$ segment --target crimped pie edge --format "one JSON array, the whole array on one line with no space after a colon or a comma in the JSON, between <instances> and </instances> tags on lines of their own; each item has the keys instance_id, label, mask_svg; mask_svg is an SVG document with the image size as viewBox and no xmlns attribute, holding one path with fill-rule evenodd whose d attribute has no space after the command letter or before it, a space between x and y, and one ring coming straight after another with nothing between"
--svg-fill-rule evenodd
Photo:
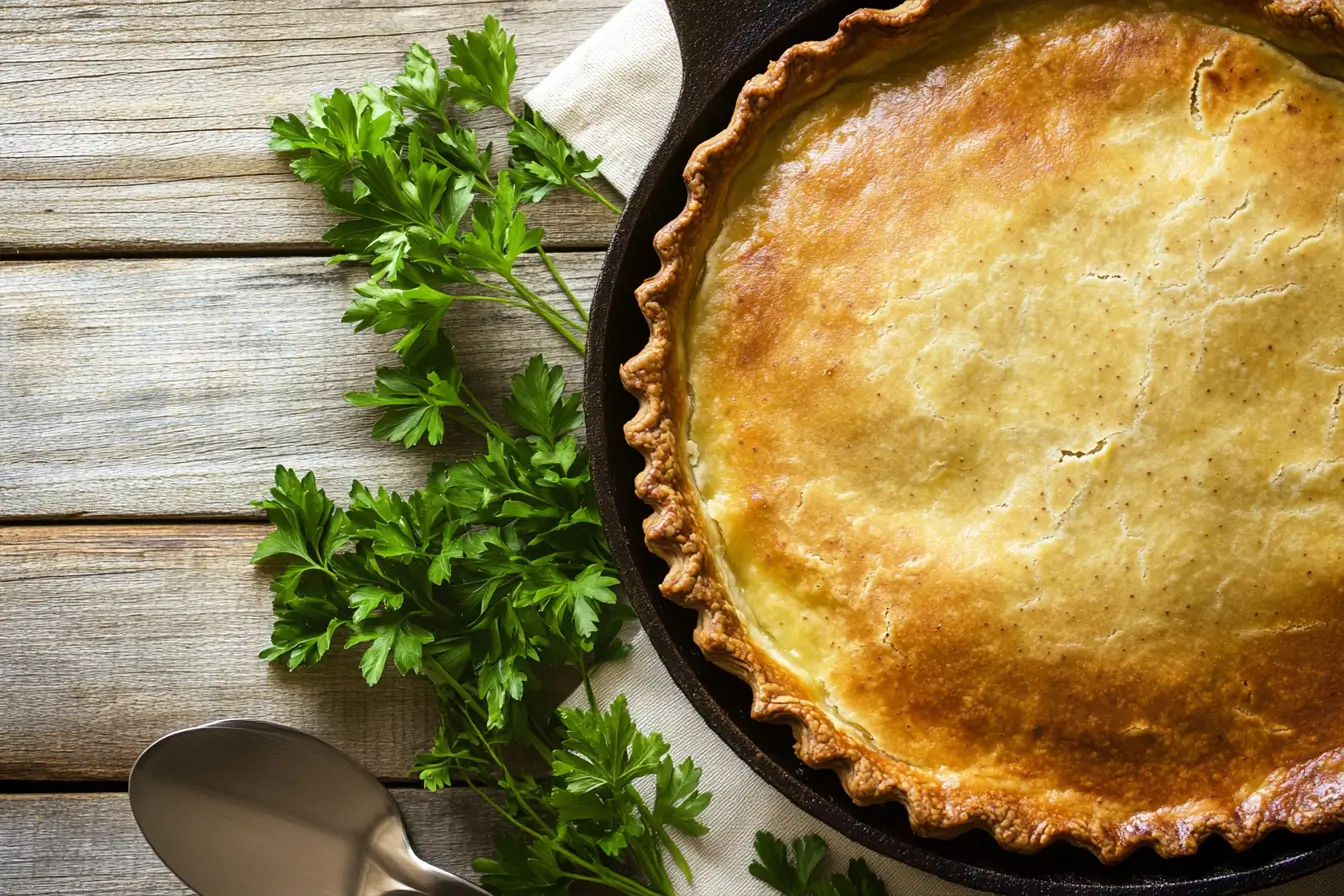
<instances>
[{"instance_id":1,"label":"crimped pie edge","mask_svg":"<svg viewBox=\"0 0 1344 896\"><path fill-rule=\"evenodd\" d=\"M979 4L976 0L912 0L892 10L861 9L846 17L831 39L794 45L741 89L728 128L696 147L684 171L688 199L681 214L655 235L661 269L635 292L650 329L649 344L620 368L623 383L640 401L639 413L625 425L626 440L645 458L646 467L636 478L636 493L654 509L644 524L646 545L670 566L660 589L665 597L699 612L694 640L710 660L748 682L753 692L752 714L755 719L791 725L799 758L811 767L835 769L848 795L861 806L900 800L907 808L913 829L922 836L947 838L976 827L988 830L1003 848L1030 854L1060 839L1087 848L1108 864L1120 861L1143 845L1166 857L1193 854L1206 838L1217 833L1237 849L1246 849L1274 829L1316 833L1344 823L1344 746L1295 767L1274 772L1263 786L1235 805L1199 801L1136 814L1118 822L1096 818L1094 801L1078 792L1045 796L949 778L895 759L865 742L862 735L837 722L808 693L808 687L757 643L734 607L708 536L709 527L693 484L679 421L684 421L688 397L677 351L676 312L693 289L697 257L715 224L716 204L741 159L779 117L861 57L870 39L922 38L925 32ZM1250 12L1279 27L1313 37L1335 47L1344 46L1344 10L1331 0L1240 0L1227 5Z\"/></svg>"}]
</instances>

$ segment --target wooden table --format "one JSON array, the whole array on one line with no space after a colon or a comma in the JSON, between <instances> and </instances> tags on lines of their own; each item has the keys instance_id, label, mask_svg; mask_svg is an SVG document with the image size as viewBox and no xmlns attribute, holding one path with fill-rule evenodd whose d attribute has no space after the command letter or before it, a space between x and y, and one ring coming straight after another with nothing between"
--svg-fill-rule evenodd
<instances>
[{"instance_id":1,"label":"wooden table","mask_svg":"<svg viewBox=\"0 0 1344 896\"><path fill-rule=\"evenodd\" d=\"M412 40L443 54L443 33L476 26L492 11L518 36L521 92L533 85L622 4L623 0L108 0L0 0L0 895L154 896L187 892L142 843L128 810L124 781L138 752L164 732L225 716L263 717L299 726L342 746L389 781L403 777L414 751L428 743L435 716L424 689L393 676L370 692L349 655L297 674L278 671L255 659L271 627L268 582L247 560L266 527L250 502L266 494L276 463L314 470L335 494L355 478L405 489L419 484L431 462L472 450L466 442L414 453L369 438L370 414L347 406L342 393L368 385L391 340L351 332L339 320L359 273L325 266L320 234L332 223L315 190L297 182L267 146L268 115L301 109L313 92L391 80ZM507 374L538 347L579 373L574 357L538 320L488 307L454 310L462 364L488 405L497 402ZM453 867L489 849L490 817L469 793L426 794L409 785L395 790L423 855ZM558 196L535 212L558 264L580 296L590 291L614 222L608 212L587 201ZM1344 875L1336 874L1294 895L1344 892ZM481 128L502 144L498 122ZM528 282L550 282L538 269Z\"/></svg>"},{"instance_id":2,"label":"wooden table","mask_svg":"<svg viewBox=\"0 0 1344 896\"><path fill-rule=\"evenodd\" d=\"M333 741L388 779L403 778L415 751L429 743L435 715L425 689L393 677L370 692L348 657L292 675L257 660L271 627L268 581L247 562L266 526L250 502L265 495L277 463L314 470L337 495L355 478L405 489L419 484L431 463L472 449L466 441L415 453L370 439L371 414L345 404L342 393L369 385L375 365L389 361L387 338L352 333L340 320L358 273L326 266L321 234L333 221L314 190L296 181L267 145L269 115L302 109L312 93L392 79L410 42L420 41L445 58L444 33L477 26L493 11L518 37L521 94L621 6L623 0L429 1L409 0L0 0L0 580L0 894L179 894L187 892L142 843L128 810L124 781L137 754L160 734L215 718L253 715L295 725ZM538 320L466 307L455 322L463 368L496 407L506 377L536 348L580 371L574 356ZM410 785L396 791L425 857L454 865L489 851L490 817L468 792L430 795ZM559 266L580 295L589 293L614 223L611 213L586 200L555 197L534 213ZM482 115L482 130L503 146L504 127ZM539 265L530 283L550 281Z\"/></svg>"}]
</instances>

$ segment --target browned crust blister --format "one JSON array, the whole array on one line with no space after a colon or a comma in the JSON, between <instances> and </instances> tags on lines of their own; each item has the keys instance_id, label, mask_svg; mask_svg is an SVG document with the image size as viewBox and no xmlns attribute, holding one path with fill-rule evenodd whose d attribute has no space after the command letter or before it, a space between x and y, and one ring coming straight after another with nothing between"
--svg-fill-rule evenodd
<instances>
[{"instance_id":1,"label":"browned crust blister","mask_svg":"<svg viewBox=\"0 0 1344 896\"><path fill-rule=\"evenodd\" d=\"M791 725L801 760L814 767L835 769L849 795L860 805L898 800L906 805L916 833L945 838L975 827L987 829L1005 849L1032 853L1061 838L1089 849L1105 862L1117 862L1145 844L1166 857L1192 854L1209 835L1218 834L1239 850L1247 848L1274 828L1302 832L1318 832L1344 822L1344 747L1277 774L1238 804L1201 803L1169 806L1118 820L1103 818L1095 798L1074 792L1040 795L910 765L877 750L859 733L837 723L805 686L756 642L735 607L709 541L709 529L687 463L684 428L688 402L679 348L679 315L695 284L698 260L713 237L723 199L737 166L782 114L817 93L874 46L912 50L977 4L974 0L918 0L892 10L860 10L847 17L831 39L795 45L742 88L729 127L695 149L685 170L687 201L683 212L654 239L662 268L635 293L652 333L645 349L621 367L624 384L640 401L639 413L624 426L628 442L645 457L646 467L636 480L636 491L655 511L645 522L646 544L671 567L661 587L666 597L700 612L694 639L708 657L752 685L754 718ZM1268 25L1334 48L1344 44L1344 16L1333 2L1242 1L1217 7L1255 16Z\"/></svg>"}]
</instances>

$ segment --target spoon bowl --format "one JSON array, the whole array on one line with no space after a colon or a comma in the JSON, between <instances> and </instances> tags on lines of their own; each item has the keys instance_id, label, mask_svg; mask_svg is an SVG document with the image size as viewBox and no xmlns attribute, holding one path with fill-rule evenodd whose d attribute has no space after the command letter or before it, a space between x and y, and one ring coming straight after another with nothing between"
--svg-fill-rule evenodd
<instances>
[{"instance_id":1,"label":"spoon bowl","mask_svg":"<svg viewBox=\"0 0 1344 896\"><path fill-rule=\"evenodd\" d=\"M319 893L331 896L385 896L420 893L429 896L476 896L485 890L421 861L411 849L398 807L384 786L350 757L320 739L291 728L253 720L226 720L169 734L148 748L138 759L130 777L129 794L133 815L151 847L171 870L201 896L291 896L296 893Z\"/></svg>"}]
</instances>

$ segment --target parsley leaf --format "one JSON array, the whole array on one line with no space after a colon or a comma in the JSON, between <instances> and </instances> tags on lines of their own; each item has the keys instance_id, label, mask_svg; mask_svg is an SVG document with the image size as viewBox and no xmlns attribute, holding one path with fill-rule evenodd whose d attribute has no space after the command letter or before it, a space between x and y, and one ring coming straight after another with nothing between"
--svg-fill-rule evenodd
<instances>
[{"instance_id":1,"label":"parsley leaf","mask_svg":"<svg viewBox=\"0 0 1344 896\"><path fill-rule=\"evenodd\" d=\"M542 691L543 669L566 666L582 670L621 652L617 629L630 614L613 590L618 583L596 510L585 454L572 431L581 424L575 396L565 397L563 372L537 358L513 381L509 407L538 431L516 438L493 426L483 454L433 469L426 487L405 497L353 483L348 509L337 509L310 474L302 479L281 467L270 500L262 503L277 528L258 548L257 561L279 556L290 563L273 581L277 621L269 659L285 656L296 666L321 659L340 627L351 629L346 646L366 645L364 673L376 682L390 658L402 673L423 671L442 686L460 688L487 729L524 731ZM442 414L464 415L471 409L446 341L435 348L438 369L424 375L407 368L381 368L373 391L352 395L352 402L385 410L374 432L409 443L443 438Z\"/></svg>"},{"instance_id":2,"label":"parsley leaf","mask_svg":"<svg viewBox=\"0 0 1344 896\"><path fill-rule=\"evenodd\" d=\"M451 66L445 74L452 85L450 94L454 102L466 111L475 112L488 107L508 109L510 90L517 71L516 53L512 36L504 31L495 16L486 16L483 31L467 31L464 36L449 35L448 42L451 53Z\"/></svg>"},{"instance_id":3,"label":"parsley leaf","mask_svg":"<svg viewBox=\"0 0 1344 896\"><path fill-rule=\"evenodd\" d=\"M539 201L558 188L571 188L601 203L615 214L621 210L595 190L589 182L596 177L602 156L591 157L577 149L528 107L520 117L510 107L509 91L517 70L514 43L494 17L487 17L484 30L448 38L453 60L446 77L455 85L449 93L454 102L469 113L492 107L508 114L515 124L507 139L513 149L508 168L515 178L520 197L525 201Z\"/></svg>"},{"instance_id":4,"label":"parsley leaf","mask_svg":"<svg viewBox=\"0 0 1344 896\"><path fill-rule=\"evenodd\" d=\"M343 320L354 324L356 331L371 329L380 333L403 329L407 331L394 347L404 358L417 349L429 346L439 341L439 325L444 315L457 300L456 296L442 292L430 286L420 285L407 288L389 288L371 280L355 288L360 298L353 303L344 315ZM379 255L379 259L395 262L391 255Z\"/></svg>"},{"instance_id":5,"label":"parsley leaf","mask_svg":"<svg viewBox=\"0 0 1344 896\"><path fill-rule=\"evenodd\" d=\"M703 836L709 829L697 818L709 804L711 794L698 790L702 771L688 758L678 765L666 756L660 764L657 774L655 805L653 809L653 817L658 825L675 829L690 836Z\"/></svg>"},{"instance_id":6,"label":"parsley leaf","mask_svg":"<svg viewBox=\"0 0 1344 896\"><path fill-rule=\"evenodd\" d=\"M275 619L271 645L260 654L267 661L285 659L290 669L318 662L329 650L336 632L353 622L334 584L333 558L349 541L347 518L322 491L311 473L300 479L291 469L277 466L271 498L254 504L264 509L275 528L259 545L251 561L256 564L284 557L291 562L271 583Z\"/></svg>"},{"instance_id":7,"label":"parsley leaf","mask_svg":"<svg viewBox=\"0 0 1344 896\"><path fill-rule=\"evenodd\" d=\"M510 419L526 430L553 444L565 433L582 426L581 395L564 396L564 376L561 368L547 366L541 356L533 356L522 373L515 375L511 382L512 396L505 400L505 409Z\"/></svg>"},{"instance_id":8,"label":"parsley leaf","mask_svg":"<svg viewBox=\"0 0 1344 896\"><path fill-rule=\"evenodd\" d=\"M628 852L660 892L670 892L671 885L663 865L664 852L669 852L689 882L692 876L683 855L666 831L675 818L677 829L691 836L699 836L708 830L695 819L710 802L710 794L698 791L699 770L687 759L678 768L668 756L669 747L659 734L645 735L633 724L624 696L619 696L607 710L560 710L566 734L561 748L551 757L555 789L548 800L559 820L558 838L580 838L595 843L606 856L618 857ZM655 808L651 810L635 786L637 781L654 776L656 783Z\"/></svg>"},{"instance_id":9,"label":"parsley leaf","mask_svg":"<svg viewBox=\"0 0 1344 896\"><path fill-rule=\"evenodd\" d=\"M476 133L453 120L444 118L440 123L443 129L437 133L423 122L417 121L412 127L412 132L421 137L424 154L429 157L454 170L471 174L475 177L478 188L488 193L491 188L490 164L493 153L493 144L487 144L483 149L479 148Z\"/></svg>"},{"instance_id":10,"label":"parsley leaf","mask_svg":"<svg viewBox=\"0 0 1344 896\"><path fill-rule=\"evenodd\" d=\"M400 110L386 102L381 92L373 87L351 93L336 89L330 97L315 97L307 110L307 124L295 115L272 119L271 126L273 137L270 144L274 150L296 154L289 167L301 180L319 184L329 193L340 190L340 185L353 169L354 161L364 153L378 150L402 121Z\"/></svg>"},{"instance_id":11,"label":"parsley leaf","mask_svg":"<svg viewBox=\"0 0 1344 896\"><path fill-rule=\"evenodd\" d=\"M569 891L570 878L563 870L552 843L547 840L539 840L529 843L520 836L511 835L498 838L496 853L493 857L474 860L473 867L482 874L481 883L492 892L506 896L565 896Z\"/></svg>"},{"instance_id":12,"label":"parsley leaf","mask_svg":"<svg viewBox=\"0 0 1344 896\"><path fill-rule=\"evenodd\" d=\"M831 880L837 896L887 896L887 889L880 879L875 875L863 859L855 859L850 862L846 875L835 875Z\"/></svg>"},{"instance_id":13,"label":"parsley leaf","mask_svg":"<svg viewBox=\"0 0 1344 896\"><path fill-rule=\"evenodd\" d=\"M412 46L405 59L403 72L396 80L393 91L403 102L405 107L420 115L434 117L443 117L452 86L444 76L435 57L419 43Z\"/></svg>"},{"instance_id":14,"label":"parsley leaf","mask_svg":"<svg viewBox=\"0 0 1344 896\"><path fill-rule=\"evenodd\" d=\"M638 731L629 714L625 698L621 696L614 701L609 712L562 709L560 714L568 733L562 748L553 754L552 763L555 773L570 794L600 794L604 799L622 795L639 778L655 774L669 748L660 735L647 736Z\"/></svg>"},{"instance_id":15,"label":"parsley leaf","mask_svg":"<svg viewBox=\"0 0 1344 896\"><path fill-rule=\"evenodd\" d=\"M508 136L508 141L514 149L510 159L510 170L515 172L523 197L534 202L539 201L558 188L573 187L605 203L585 182L596 177L602 156L591 157L575 148L529 107Z\"/></svg>"},{"instance_id":16,"label":"parsley leaf","mask_svg":"<svg viewBox=\"0 0 1344 896\"><path fill-rule=\"evenodd\" d=\"M398 441L410 447L426 439L432 446L443 442L446 418L483 434L493 422L481 421L472 397L463 384L461 372L449 343L440 340L434 347L415 354L407 366L378 368L373 390L346 394L346 400L355 406L380 408L384 411L373 428L374 438Z\"/></svg>"},{"instance_id":17,"label":"parsley leaf","mask_svg":"<svg viewBox=\"0 0 1344 896\"><path fill-rule=\"evenodd\" d=\"M812 896L826 892L819 889L823 884L817 873L818 867L827 850L825 842L819 837L811 835L793 841L793 859L789 855L789 850L782 841L767 832L762 831L757 833L755 840L757 859L749 867L750 874L786 896Z\"/></svg>"},{"instance_id":18,"label":"parsley leaf","mask_svg":"<svg viewBox=\"0 0 1344 896\"><path fill-rule=\"evenodd\" d=\"M827 844L817 835L809 835L792 841L792 858L788 847L769 832L759 831L754 842L757 859L749 867L750 874L786 896L887 896L887 889L862 859L851 860L846 873L827 877L819 870L828 850Z\"/></svg>"},{"instance_id":19,"label":"parsley leaf","mask_svg":"<svg viewBox=\"0 0 1344 896\"><path fill-rule=\"evenodd\" d=\"M289 556L304 561L303 570L327 571L332 555L348 541L344 516L317 485L314 475L309 473L302 480L291 470L281 466L276 469L276 484L271 493L271 499L255 502L254 506L265 509L276 531L267 536L258 547L252 559L256 563L275 556Z\"/></svg>"},{"instance_id":20,"label":"parsley leaf","mask_svg":"<svg viewBox=\"0 0 1344 896\"><path fill-rule=\"evenodd\" d=\"M406 675L420 672L424 645L434 641L434 634L415 624L404 620L397 623L388 623L365 628L351 636L346 643L346 647L366 643L370 644L361 658L361 670L367 683L374 686L381 678L390 654L394 658L395 666L401 674Z\"/></svg>"},{"instance_id":21,"label":"parsley leaf","mask_svg":"<svg viewBox=\"0 0 1344 896\"><path fill-rule=\"evenodd\" d=\"M478 203L473 212L471 231L463 236L460 253L463 261L471 267L491 272L507 279L512 276L512 270L518 256L540 245L543 233L540 228L528 228L524 216L518 209L518 194L512 171L504 171L498 175L493 203Z\"/></svg>"}]
</instances>

